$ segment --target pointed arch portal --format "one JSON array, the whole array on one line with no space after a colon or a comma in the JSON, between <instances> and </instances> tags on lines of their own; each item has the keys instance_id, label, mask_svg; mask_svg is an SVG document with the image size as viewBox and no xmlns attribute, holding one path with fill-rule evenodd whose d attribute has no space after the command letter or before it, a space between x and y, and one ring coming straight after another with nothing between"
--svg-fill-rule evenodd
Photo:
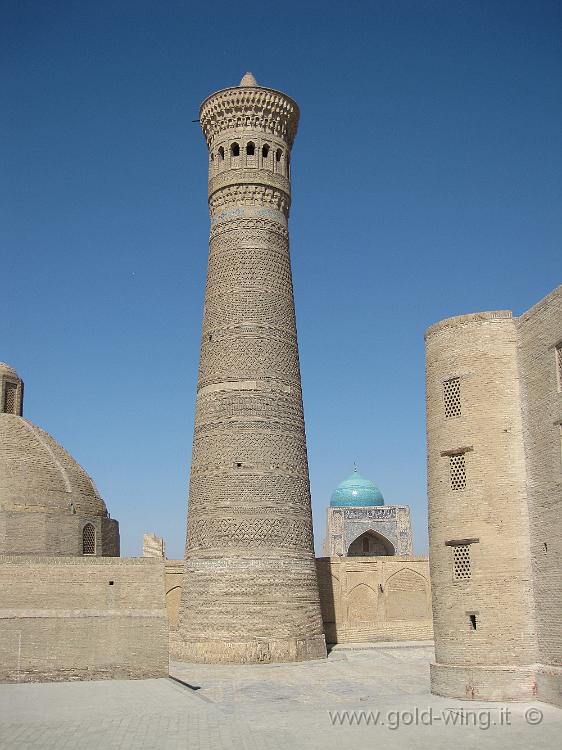
<instances>
[{"instance_id":1,"label":"pointed arch portal","mask_svg":"<svg viewBox=\"0 0 562 750\"><path fill-rule=\"evenodd\" d=\"M349 546L347 553L348 556L384 556L395 555L395 549L391 542L384 536L372 530L367 530L356 538Z\"/></svg>"}]
</instances>

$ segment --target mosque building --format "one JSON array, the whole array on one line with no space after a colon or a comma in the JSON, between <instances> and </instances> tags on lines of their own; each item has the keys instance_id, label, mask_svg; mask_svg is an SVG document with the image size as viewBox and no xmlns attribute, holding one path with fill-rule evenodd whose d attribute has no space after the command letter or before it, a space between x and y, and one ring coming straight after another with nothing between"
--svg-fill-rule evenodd
<instances>
[{"instance_id":1,"label":"mosque building","mask_svg":"<svg viewBox=\"0 0 562 750\"><path fill-rule=\"evenodd\" d=\"M333 492L328 506L324 557L314 559L308 466L288 238L290 195L289 158L298 123L298 105L287 95L261 86L247 73L239 84L207 97L201 108L201 122L209 150L210 252L193 447L185 559L166 561L163 539L146 534L143 558L120 558L119 523L111 517L91 477L50 435L23 417L24 382L10 365L0 365L0 681L165 677L170 655L179 660L230 663L292 661L326 658L326 644L435 640L435 662L431 667L431 691L442 696L480 700L542 700L562 706L562 645L560 565L562 550L562 285L519 318L504 310L459 316L435 323L426 333L426 369L430 557L413 555L409 506L386 504L380 488L354 470Z\"/></svg>"},{"instance_id":2,"label":"mosque building","mask_svg":"<svg viewBox=\"0 0 562 750\"><path fill-rule=\"evenodd\" d=\"M412 536L409 507L404 505L386 505L382 492L372 481L362 476L355 468L352 474L342 481L333 491L327 511L327 523L323 557L316 560L324 629L328 643L365 642L407 640L423 641L432 639L431 602L428 557L412 555Z\"/></svg>"},{"instance_id":3,"label":"mosque building","mask_svg":"<svg viewBox=\"0 0 562 750\"><path fill-rule=\"evenodd\" d=\"M327 514L327 521L324 554L328 557L340 557L412 555L412 536L409 506L403 505L386 505L381 490L371 481L361 476L355 468L353 473L339 484L332 494Z\"/></svg>"}]
</instances>

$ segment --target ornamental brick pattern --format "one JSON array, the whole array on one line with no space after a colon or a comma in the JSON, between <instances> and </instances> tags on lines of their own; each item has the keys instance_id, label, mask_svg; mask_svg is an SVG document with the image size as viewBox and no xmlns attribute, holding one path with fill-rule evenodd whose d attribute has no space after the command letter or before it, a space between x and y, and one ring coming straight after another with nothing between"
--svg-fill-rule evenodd
<instances>
[{"instance_id":1,"label":"ornamental brick pattern","mask_svg":"<svg viewBox=\"0 0 562 750\"><path fill-rule=\"evenodd\" d=\"M190 661L219 662L260 662L301 660L326 656L314 559L309 480L288 235L290 196L290 153L300 116L296 103L283 93L260 87L248 73L239 87L226 89L210 96L201 106L200 120L209 150L209 201L211 228L189 496L185 570L177 631L172 633L171 646L174 657Z\"/></svg>"},{"instance_id":2,"label":"ornamental brick pattern","mask_svg":"<svg viewBox=\"0 0 562 750\"><path fill-rule=\"evenodd\" d=\"M366 534L371 535L373 542L379 541L379 546L371 542L369 552L361 554L392 555L412 555L412 533L409 506L392 506L386 505L378 507L328 507L327 512L325 555L331 557L342 557L355 554L354 549Z\"/></svg>"}]
</instances>

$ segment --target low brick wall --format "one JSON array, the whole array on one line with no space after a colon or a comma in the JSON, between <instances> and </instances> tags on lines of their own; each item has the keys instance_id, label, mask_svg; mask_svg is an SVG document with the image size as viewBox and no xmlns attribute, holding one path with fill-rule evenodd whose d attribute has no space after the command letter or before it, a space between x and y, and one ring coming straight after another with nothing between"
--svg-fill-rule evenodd
<instances>
[{"instance_id":1,"label":"low brick wall","mask_svg":"<svg viewBox=\"0 0 562 750\"><path fill-rule=\"evenodd\" d=\"M363 557L319 558L316 563L324 628L327 643L333 644L351 642L416 640L431 640L433 636L428 558L412 556L377 556Z\"/></svg>"},{"instance_id":2,"label":"low brick wall","mask_svg":"<svg viewBox=\"0 0 562 750\"><path fill-rule=\"evenodd\" d=\"M37 681L81 679L161 677L168 675L168 625L164 600L164 561L156 558L105 558L0 556L0 681Z\"/></svg>"},{"instance_id":3,"label":"low brick wall","mask_svg":"<svg viewBox=\"0 0 562 750\"><path fill-rule=\"evenodd\" d=\"M328 644L375 641L431 640L433 636L428 558L411 556L375 556L365 557L317 558L316 564L325 637ZM170 625L173 629L178 623L179 594L183 575L183 561L166 560L166 602Z\"/></svg>"}]
</instances>

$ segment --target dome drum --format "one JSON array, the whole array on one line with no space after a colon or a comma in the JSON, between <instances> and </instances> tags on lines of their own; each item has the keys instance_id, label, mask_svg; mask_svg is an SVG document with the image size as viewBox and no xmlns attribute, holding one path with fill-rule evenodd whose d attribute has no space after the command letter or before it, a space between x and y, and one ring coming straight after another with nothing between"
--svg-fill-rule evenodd
<instances>
[{"instance_id":1,"label":"dome drum","mask_svg":"<svg viewBox=\"0 0 562 750\"><path fill-rule=\"evenodd\" d=\"M98 516L83 516L69 512L65 514L57 513L5 511L0 509L0 555L99 556L119 557L120 552L119 525L117 520Z\"/></svg>"}]
</instances>

